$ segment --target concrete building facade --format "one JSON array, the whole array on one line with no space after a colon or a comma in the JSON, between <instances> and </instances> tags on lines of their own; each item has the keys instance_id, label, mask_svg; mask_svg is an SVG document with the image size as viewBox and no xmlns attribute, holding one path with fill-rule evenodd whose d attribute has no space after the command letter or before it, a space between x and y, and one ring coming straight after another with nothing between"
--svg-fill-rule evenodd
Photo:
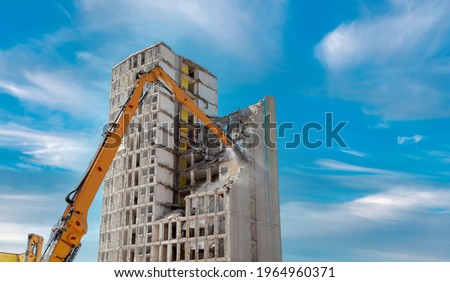
<instances>
[{"instance_id":1,"label":"concrete building facade","mask_svg":"<svg viewBox=\"0 0 450 282\"><path fill-rule=\"evenodd\" d=\"M242 149L237 151L218 143L208 141L208 135L191 111L176 101L168 89L157 84L150 85L146 88L147 96L131 121L131 125L105 178L104 185L98 261L281 261L281 249L277 158L275 132L268 123L275 123L275 105L272 97L267 97L254 105L218 119L217 78L204 68L185 58L176 54L165 43L158 43L128 57L113 68L111 85L109 122L113 121L133 86L137 72L149 70L160 65L189 95L204 112L224 126L228 134Z\"/></svg>"}]
</instances>

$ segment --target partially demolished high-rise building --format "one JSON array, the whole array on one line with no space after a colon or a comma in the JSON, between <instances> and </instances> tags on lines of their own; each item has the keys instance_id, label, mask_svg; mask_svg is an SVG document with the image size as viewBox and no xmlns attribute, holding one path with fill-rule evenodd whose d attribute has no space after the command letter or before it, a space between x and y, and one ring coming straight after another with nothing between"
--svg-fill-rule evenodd
<instances>
[{"instance_id":1,"label":"partially demolished high-rise building","mask_svg":"<svg viewBox=\"0 0 450 282\"><path fill-rule=\"evenodd\" d=\"M267 97L256 104L223 117L218 117L217 78L204 68L185 58L176 54L165 43L159 43L129 56L112 69L109 121L113 121L135 82L136 72L149 70L156 66L162 67L189 95L203 111L224 128L229 137L234 140L235 148L228 148L211 138L190 110L178 102L164 86L156 84L148 85L146 98L134 117L104 182L103 200L98 261L281 261L280 219L275 126L275 105L272 97Z\"/></svg>"}]
</instances>

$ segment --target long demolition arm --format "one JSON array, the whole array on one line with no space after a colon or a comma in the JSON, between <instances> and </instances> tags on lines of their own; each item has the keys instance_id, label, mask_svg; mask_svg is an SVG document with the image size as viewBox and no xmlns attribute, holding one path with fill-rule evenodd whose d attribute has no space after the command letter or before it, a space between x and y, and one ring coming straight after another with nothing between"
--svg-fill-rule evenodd
<instances>
[{"instance_id":1,"label":"long demolition arm","mask_svg":"<svg viewBox=\"0 0 450 282\"><path fill-rule=\"evenodd\" d=\"M63 215L53 228L49 240L48 244L40 261L64 262L73 261L77 252L81 245L81 239L87 232L87 216L89 209L110 166L117 152L122 139L129 125L131 119L140 105L145 95L143 92L145 84L150 83L163 82L173 93L175 98L193 112L222 142L228 146L232 145L228 140L222 129L215 124L178 85L161 67L156 67L150 71L141 75L124 105L114 123L110 124L98 149L86 172L77 188L66 197L68 204Z\"/></svg>"}]
</instances>

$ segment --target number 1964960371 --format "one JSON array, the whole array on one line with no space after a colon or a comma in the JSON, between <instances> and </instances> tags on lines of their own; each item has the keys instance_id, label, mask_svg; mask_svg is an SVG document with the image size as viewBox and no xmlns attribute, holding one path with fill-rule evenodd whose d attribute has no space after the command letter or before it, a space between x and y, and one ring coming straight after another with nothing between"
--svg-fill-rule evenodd
<instances>
[{"instance_id":1,"label":"number 1964960371","mask_svg":"<svg viewBox=\"0 0 450 282\"><path fill-rule=\"evenodd\" d=\"M308 278L309 277L327 277L334 278L334 271L333 267L275 267L257 267L257 277L304 277Z\"/></svg>"}]
</instances>

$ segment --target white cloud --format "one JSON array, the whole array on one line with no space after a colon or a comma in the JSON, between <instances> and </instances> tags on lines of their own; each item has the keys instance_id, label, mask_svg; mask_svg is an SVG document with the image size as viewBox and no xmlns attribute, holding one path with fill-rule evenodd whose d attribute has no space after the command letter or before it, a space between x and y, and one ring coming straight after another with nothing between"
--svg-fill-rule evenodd
<instances>
[{"instance_id":1,"label":"white cloud","mask_svg":"<svg viewBox=\"0 0 450 282\"><path fill-rule=\"evenodd\" d=\"M347 228L357 231L370 225L370 223L366 226L367 220L384 224L390 224L396 222L409 220L419 214L429 212L433 213L433 209L440 209L440 214L450 214L450 190L439 190L429 187L404 187L392 188L387 191L372 194L352 200L340 203L289 202L281 205L281 213L284 221L297 223L284 226L283 237L296 237L300 233L303 235L307 234L313 236L323 232L322 235L329 234L333 235L350 232ZM312 221L307 224L315 223L316 230L305 228L304 221ZM303 216L298 217L299 213Z\"/></svg>"},{"instance_id":2,"label":"white cloud","mask_svg":"<svg viewBox=\"0 0 450 282\"><path fill-rule=\"evenodd\" d=\"M408 137L406 136L398 136L397 139L397 143L400 145L404 144L409 141L412 141L414 143L418 143L423 140L424 136L415 134L416 135Z\"/></svg>"},{"instance_id":3,"label":"white cloud","mask_svg":"<svg viewBox=\"0 0 450 282\"><path fill-rule=\"evenodd\" d=\"M28 233L34 233L45 237L50 234L52 224L56 223L58 216L57 210L60 209L63 211L62 207L63 201L55 203L55 199L63 199L62 194L49 194L44 191L40 193L25 193L16 188L12 189L5 187L0 187L0 240L1 252L23 253L26 249L27 237Z\"/></svg>"},{"instance_id":4,"label":"white cloud","mask_svg":"<svg viewBox=\"0 0 450 282\"><path fill-rule=\"evenodd\" d=\"M367 157L367 154L365 153L354 150L342 149L340 151L347 154L353 155L359 157Z\"/></svg>"},{"instance_id":5,"label":"white cloud","mask_svg":"<svg viewBox=\"0 0 450 282\"><path fill-rule=\"evenodd\" d=\"M84 171L87 166L90 154L94 152L96 147L93 141L82 135L78 132L61 132L55 133L39 131L13 124L3 125L0 129L0 146L6 148L10 148L19 150L30 157L29 161L34 164L68 169L78 171Z\"/></svg>"},{"instance_id":6,"label":"white cloud","mask_svg":"<svg viewBox=\"0 0 450 282\"><path fill-rule=\"evenodd\" d=\"M408 216L417 212L424 211L431 209L443 209L446 213L450 212L450 190L423 190L418 190L414 188L404 187L399 188L395 188L385 192L374 194L360 198L348 203L344 204L343 208L347 210L354 215L373 220L378 220L382 221L387 220L401 220Z\"/></svg>"},{"instance_id":7,"label":"white cloud","mask_svg":"<svg viewBox=\"0 0 450 282\"><path fill-rule=\"evenodd\" d=\"M322 170L322 173L318 174L322 183L331 183L327 185L335 184L339 187L345 187L346 189L370 191L387 191L401 187L413 187L420 190L421 186L433 187L423 181L430 176L398 170L392 170L356 165L335 160L329 159L320 159L314 162L316 163L318 169ZM310 175L314 178L314 173ZM335 173L337 172L346 172L344 173Z\"/></svg>"},{"instance_id":8,"label":"white cloud","mask_svg":"<svg viewBox=\"0 0 450 282\"><path fill-rule=\"evenodd\" d=\"M351 172L369 173L374 174L392 175L396 175L399 174L398 172L386 170L375 168L366 167L354 165L338 161L329 159L321 159L317 161L314 163L320 166L320 167L332 170Z\"/></svg>"},{"instance_id":9,"label":"white cloud","mask_svg":"<svg viewBox=\"0 0 450 282\"><path fill-rule=\"evenodd\" d=\"M420 188L403 187L385 192L377 193L340 203L314 202L289 202L281 205L281 224L284 246L288 246L283 255L290 257L294 255L292 260L315 261L447 261L449 257L445 250L450 242L445 234L449 231L448 221L450 213L450 190L438 190L424 186ZM308 244L298 244L298 242L308 242Z\"/></svg>"},{"instance_id":10,"label":"white cloud","mask_svg":"<svg viewBox=\"0 0 450 282\"><path fill-rule=\"evenodd\" d=\"M43 169L40 166L28 163L19 162L15 164L16 167L24 170L31 171L40 171Z\"/></svg>"},{"instance_id":11,"label":"white cloud","mask_svg":"<svg viewBox=\"0 0 450 282\"><path fill-rule=\"evenodd\" d=\"M42 107L42 111L51 110L66 112L78 118L82 117L87 118L88 114L93 120L98 119L101 115L106 117L106 107L101 105L108 105L108 103L101 103L101 100L108 101L108 95L105 91L104 97L98 96L96 91L85 86L92 82L80 80L73 71L65 70L50 70L46 71L38 70L25 70L25 67L20 65L11 70L23 74L13 77L0 79L0 89L17 98L28 103L40 105Z\"/></svg>"},{"instance_id":12,"label":"white cloud","mask_svg":"<svg viewBox=\"0 0 450 282\"><path fill-rule=\"evenodd\" d=\"M44 234L44 236L49 235L46 233L50 233L50 229L40 226L36 224L25 224L7 223L3 222L0 226L0 242L2 246L1 252L5 252L24 253L26 249L27 237L28 233L34 233L39 235Z\"/></svg>"},{"instance_id":13,"label":"white cloud","mask_svg":"<svg viewBox=\"0 0 450 282\"><path fill-rule=\"evenodd\" d=\"M177 51L188 56L192 53L205 60L214 60L219 61L228 66L232 60L236 64L243 65L241 60L247 61L245 65L258 72L260 68L256 65L274 66L268 63L273 58L280 59L282 32L287 4L286 0L271 0L262 5L257 1L212 1L201 0L182 2L173 0L165 1L133 1L132 5L128 1L116 0L111 1L99 0L90 1L80 0L75 2L75 11L70 15L63 6L58 6L69 19L72 24L40 38L35 38L6 50L0 50L0 91L16 97L28 105L69 113L72 117L81 118L91 117L106 119L109 93L109 83L111 67L126 56L133 52L162 40L167 40ZM70 55L61 53L67 44L84 47L74 50L73 61ZM99 43L91 38L106 37ZM220 57L226 59L216 60Z\"/></svg>"},{"instance_id":14,"label":"white cloud","mask_svg":"<svg viewBox=\"0 0 450 282\"><path fill-rule=\"evenodd\" d=\"M37 202L49 200L50 198L51 197L42 195L22 194L12 194L8 193L0 192L0 201L3 200L22 201L33 202Z\"/></svg>"},{"instance_id":15,"label":"white cloud","mask_svg":"<svg viewBox=\"0 0 450 282\"><path fill-rule=\"evenodd\" d=\"M43 116L50 116L56 112L68 113L71 117L95 120L101 119L106 120L108 103L108 85L107 78L100 88L96 83L102 75L87 69L80 65L76 66L61 56L58 49L59 45L74 41L74 31L62 30L38 40L31 40L27 43L18 45L6 50L0 50L0 89L3 94L8 94L17 98L23 102L31 112L37 112Z\"/></svg>"},{"instance_id":16,"label":"white cloud","mask_svg":"<svg viewBox=\"0 0 450 282\"><path fill-rule=\"evenodd\" d=\"M445 163L450 163L450 152L443 151L439 151L433 150L427 153L428 155L433 157L437 157L438 160Z\"/></svg>"},{"instance_id":17,"label":"white cloud","mask_svg":"<svg viewBox=\"0 0 450 282\"><path fill-rule=\"evenodd\" d=\"M274 55L280 51L281 35L281 28L284 22L284 14L288 1L280 0L265 1L264 5L257 1L220 0L215 2L204 0L186 1L182 2L173 0L163 1L152 1L138 0L131 3L119 0L108 1L102 0L86 1L82 0L77 2L82 25L85 31L96 32L122 36L115 39L116 44L126 43L129 51L129 41L136 43L148 45L148 40L158 41L165 40L172 42L184 42L183 45L191 45L198 49L203 50L212 48L220 50L222 54L232 54L237 57L255 61L264 59L264 55Z\"/></svg>"},{"instance_id":18,"label":"white cloud","mask_svg":"<svg viewBox=\"0 0 450 282\"><path fill-rule=\"evenodd\" d=\"M447 19L450 9L450 2L441 0L424 1L414 0L392 0L387 11L381 14L371 14L362 16L348 23L342 23L322 39L316 47L316 56L329 72L329 91L332 96L363 103L363 113L382 117L384 121L395 120L416 120L446 117L450 115L447 109L450 105L450 100L447 94L447 90L450 85L447 79L449 73L448 66L448 59L440 54L450 45L449 37L450 23Z\"/></svg>"},{"instance_id":19,"label":"white cloud","mask_svg":"<svg viewBox=\"0 0 450 282\"><path fill-rule=\"evenodd\" d=\"M64 200L65 194L71 190L59 193L49 193L43 187L39 193L27 191L22 187L9 188L11 187L0 186L0 252L22 253L26 250L27 234L34 233L44 237L44 244L47 244L51 230L54 225L62 215L67 205ZM101 213L101 193L97 193L95 198L89 211L88 221L89 229L87 234L82 238L83 246L76 261L95 261L97 254L99 235L99 225Z\"/></svg>"},{"instance_id":20,"label":"white cloud","mask_svg":"<svg viewBox=\"0 0 450 282\"><path fill-rule=\"evenodd\" d=\"M72 16L63 6L59 5L57 5L58 7L70 21L73 21L74 20Z\"/></svg>"},{"instance_id":21,"label":"white cloud","mask_svg":"<svg viewBox=\"0 0 450 282\"><path fill-rule=\"evenodd\" d=\"M289 260L316 261L444 261L450 259L446 250L450 242L446 235L450 230L450 225L444 223L450 219L450 186L444 183L432 181L429 176L351 164L328 159L321 159L315 162L319 169L303 167L301 178L296 175L294 181L279 189L302 196L300 200L280 204L281 224L285 258ZM293 186L298 190L288 190ZM308 244L298 244L298 242L308 242Z\"/></svg>"},{"instance_id":22,"label":"white cloud","mask_svg":"<svg viewBox=\"0 0 450 282\"><path fill-rule=\"evenodd\" d=\"M390 11L385 14L362 18L346 24L342 24L323 38L316 49L317 55L326 66L334 71L353 67L359 64L376 61L385 62L392 59L407 58L411 55L425 57L435 51L436 44L433 40L440 39L441 33L448 29L447 17L450 6L448 2L439 0L427 1L391 1Z\"/></svg>"},{"instance_id":23,"label":"white cloud","mask_svg":"<svg viewBox=\"0 0 450 282\"><path fill-rule=\"evenodd\" d=\"M383 129L390 128L389 124L385 122L381 122L377 124L376 124L374 128L379 129Z\"/></svg>"}]
</instances>

